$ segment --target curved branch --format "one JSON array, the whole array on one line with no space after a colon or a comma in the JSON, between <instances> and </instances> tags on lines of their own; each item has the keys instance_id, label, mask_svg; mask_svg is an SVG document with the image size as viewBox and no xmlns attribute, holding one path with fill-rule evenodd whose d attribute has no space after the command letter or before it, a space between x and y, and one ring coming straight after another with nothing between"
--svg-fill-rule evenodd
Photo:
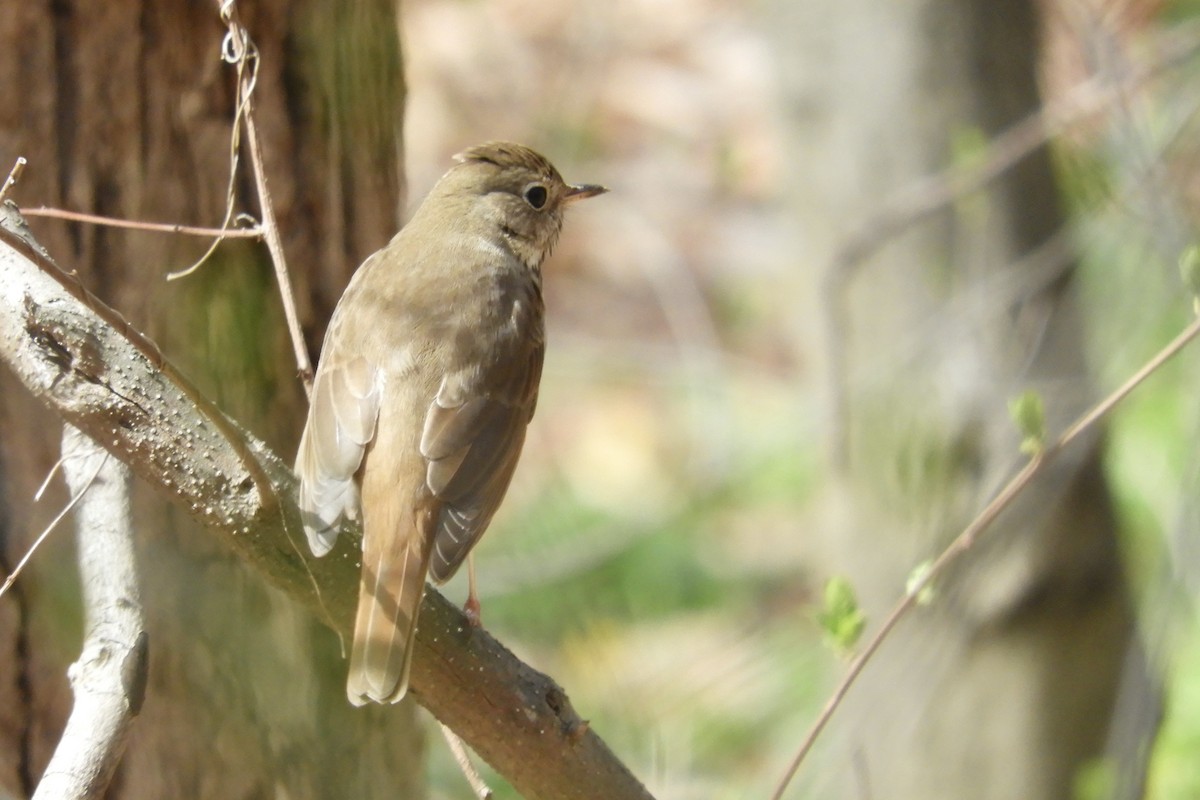
<instances>
[{"instance_id":1,"label":"curved branch","mask_svg":"<svg viewBox=\"0 0 1200 800\"><path fill-rule=\"evenodd\" d=\"M122 754L133 717L139 712L144 694L148 651L135 565L129 492L130 470L75 428L66 425L63 438L63 471L73 496L81 498L76 510L80 572L86 615L86 634L80 658L68 671L76 700L65 730L33 796L35 800L103 798Z\"/></svg>"},{"instance_id":2,"label":"curved branch","mask_svg":"<svg viewBox=\"0 0 1200 800\"><path fill-rule=\"evenodd\" d=\"M28 233L14 206L0 207L0 355L33 394L201 521L268 580L344 635L350 635L357 590L357 536L343 536L337 551L318 561L307 556L295 503L295 479L287 463L227 418L164 361L153 344L129 327L118 314L89 295L76 279L59 269ZM528 798L650 798L649 793L575 712L565 692L552 679L523 663L485 631L471 628L460 611L431 588L425 595L411 678L412 695Z\"/></svg>"}]
</instances>

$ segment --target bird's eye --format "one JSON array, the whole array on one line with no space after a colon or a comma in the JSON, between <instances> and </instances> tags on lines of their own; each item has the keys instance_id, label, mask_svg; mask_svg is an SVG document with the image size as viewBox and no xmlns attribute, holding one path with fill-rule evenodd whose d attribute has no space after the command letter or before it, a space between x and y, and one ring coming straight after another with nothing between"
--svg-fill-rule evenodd
<instances>
[{"instance_id":1,"label":"bird's eye","mask_svg":"<svg viewBox=\"0 0 1200 800\"><path fill-rule=\"evenodd\" d=\"M524 198L529 205L535 209L542 209L548 198L548 194L547 190L543 185L534 183L524 189Z\"/></svg>"}]
</instances>

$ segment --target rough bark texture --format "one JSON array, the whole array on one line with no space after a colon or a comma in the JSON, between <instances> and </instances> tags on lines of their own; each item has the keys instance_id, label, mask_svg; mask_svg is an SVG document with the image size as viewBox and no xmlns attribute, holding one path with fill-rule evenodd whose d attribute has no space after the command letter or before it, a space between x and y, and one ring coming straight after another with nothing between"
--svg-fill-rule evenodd
<instances>
[{"instance_id":1,"label":"rough bark texture","mask_svg":"<svg viewBox=\"0 0 1200 800\"><path fill-rule=\"evenodd\" d=\"M844 279L831 303L845 303L845 326L834 333L847 358L830 369L846 380L845 405L833 410L847 425L827 547L832 570L852 576L874 620L902 593L907 573L942 547L984 503L1021 457L1005 401L1030 387L1044 394L1052 433L1080 411L1091 396L1069 260L1054 257L1063 219L1048 154L1044 148L1016 165L986 191L967 196L889 244ZM1023 798L1033 800L1070 797L1078 770L1103 749L1123 662L1134 641L1132 614L1120 566L1110 502L1094 440L1075 449L1012 508L940 589L936 604L912 614L869 667L830 730L835 759L807 769L818 796L913 798ZM774 4L781 56L789 67L785 100L790 117L794 209L815 264L832 263L839 243L898 189L952 164L958 143L996 135L1036 109L1036 14L1031 3L982 0L829 1L812 4ZM828 311L813 305L812 320Z\"/></svg>"},{"instance_id":2,"label":"rough bark texture","mask_svg":"<svg viewBox=\"0 0 1200 800\"><path fill-rule=\"evenodd\" d=\"M144 492L136 504L150 643L150 676L147 698L110 797L421 797L422 746L410 706L354 712L344 701L344 667L335 637L231 557L225 547L195 533L194 521ZM233 99L231 70L218 59L223 29L214 3L56 0L10 3L0 15L0 162L24 155L30 162L15 195L26 206L46 205L129 218L215 226L224 216ZM311 344L315 342L353 267L394 232L401 204L398 145L403 93L394 3L382 0L336 3L260 0L239 9L262 54L256 100L271 186ZM284 454L293 451L303 404L262 248L246 242L224 246L196 277L167 284L164 273L186 266L207 247L206 241L38 220L33 226L44 244L79 272L85 284L155 338L206 395ZM70 702L65 668L78 654L81 622L69 535L60 535L37 557L35 568L0 605L0 794L29 795L58 737ZM61 490L33 509L32 491L57 457L57 422L6 374L0 377L0 479L0 569L10 567L63 498ZM243 156L239 195L252 197Z\"/></svg>"}]
</instances>

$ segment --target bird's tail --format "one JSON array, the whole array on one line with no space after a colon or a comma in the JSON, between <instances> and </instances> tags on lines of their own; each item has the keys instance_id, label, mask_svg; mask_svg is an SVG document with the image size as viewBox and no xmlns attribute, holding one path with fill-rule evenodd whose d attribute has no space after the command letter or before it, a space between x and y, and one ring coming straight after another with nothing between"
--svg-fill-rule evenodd
<instances>
[{"instance_id":1,"label":"bird's tail","mask_svg":"<svg viewBox=\"0 0 1200 800\"><path fill-rule=\"evenodd\" d=\"M346 692L351 703L360 706L368 702L395 703L402 699L407 689L418 614L423 597L428 561L427 548L423 547L417 535L395 537L389 542L375 543L370 535L365 539L358 604Z\"/></svg>"}]
</instances>

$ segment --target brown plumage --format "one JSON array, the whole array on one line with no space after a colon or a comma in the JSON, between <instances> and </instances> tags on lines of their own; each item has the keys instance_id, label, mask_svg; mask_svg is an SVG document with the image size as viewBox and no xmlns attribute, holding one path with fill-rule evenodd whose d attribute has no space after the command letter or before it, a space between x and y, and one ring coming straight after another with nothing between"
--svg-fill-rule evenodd
<instances>
[{"instance_id":1,"label":"brown plumage","mask_svg":"<svg viewBox=\"0 0 1200 800\"><path fill-rule=\"evenodd\" d=\"M407 688L416 623L427 574L438 584L451 578L487 527L508 488L536 403L544 352L543 308L540 267L557 239L567 204L606 191L600 186L568 186L548 160L522 145L493 142L468 149L439 181L405 227L356 271L330 321L314 383L313 397L296 464L305 529L314 555L324 555L334 544L342 517L362 518L364 535L361 583L347 688L351 703L399 701Z\"/></svg>"}]
</instances>

